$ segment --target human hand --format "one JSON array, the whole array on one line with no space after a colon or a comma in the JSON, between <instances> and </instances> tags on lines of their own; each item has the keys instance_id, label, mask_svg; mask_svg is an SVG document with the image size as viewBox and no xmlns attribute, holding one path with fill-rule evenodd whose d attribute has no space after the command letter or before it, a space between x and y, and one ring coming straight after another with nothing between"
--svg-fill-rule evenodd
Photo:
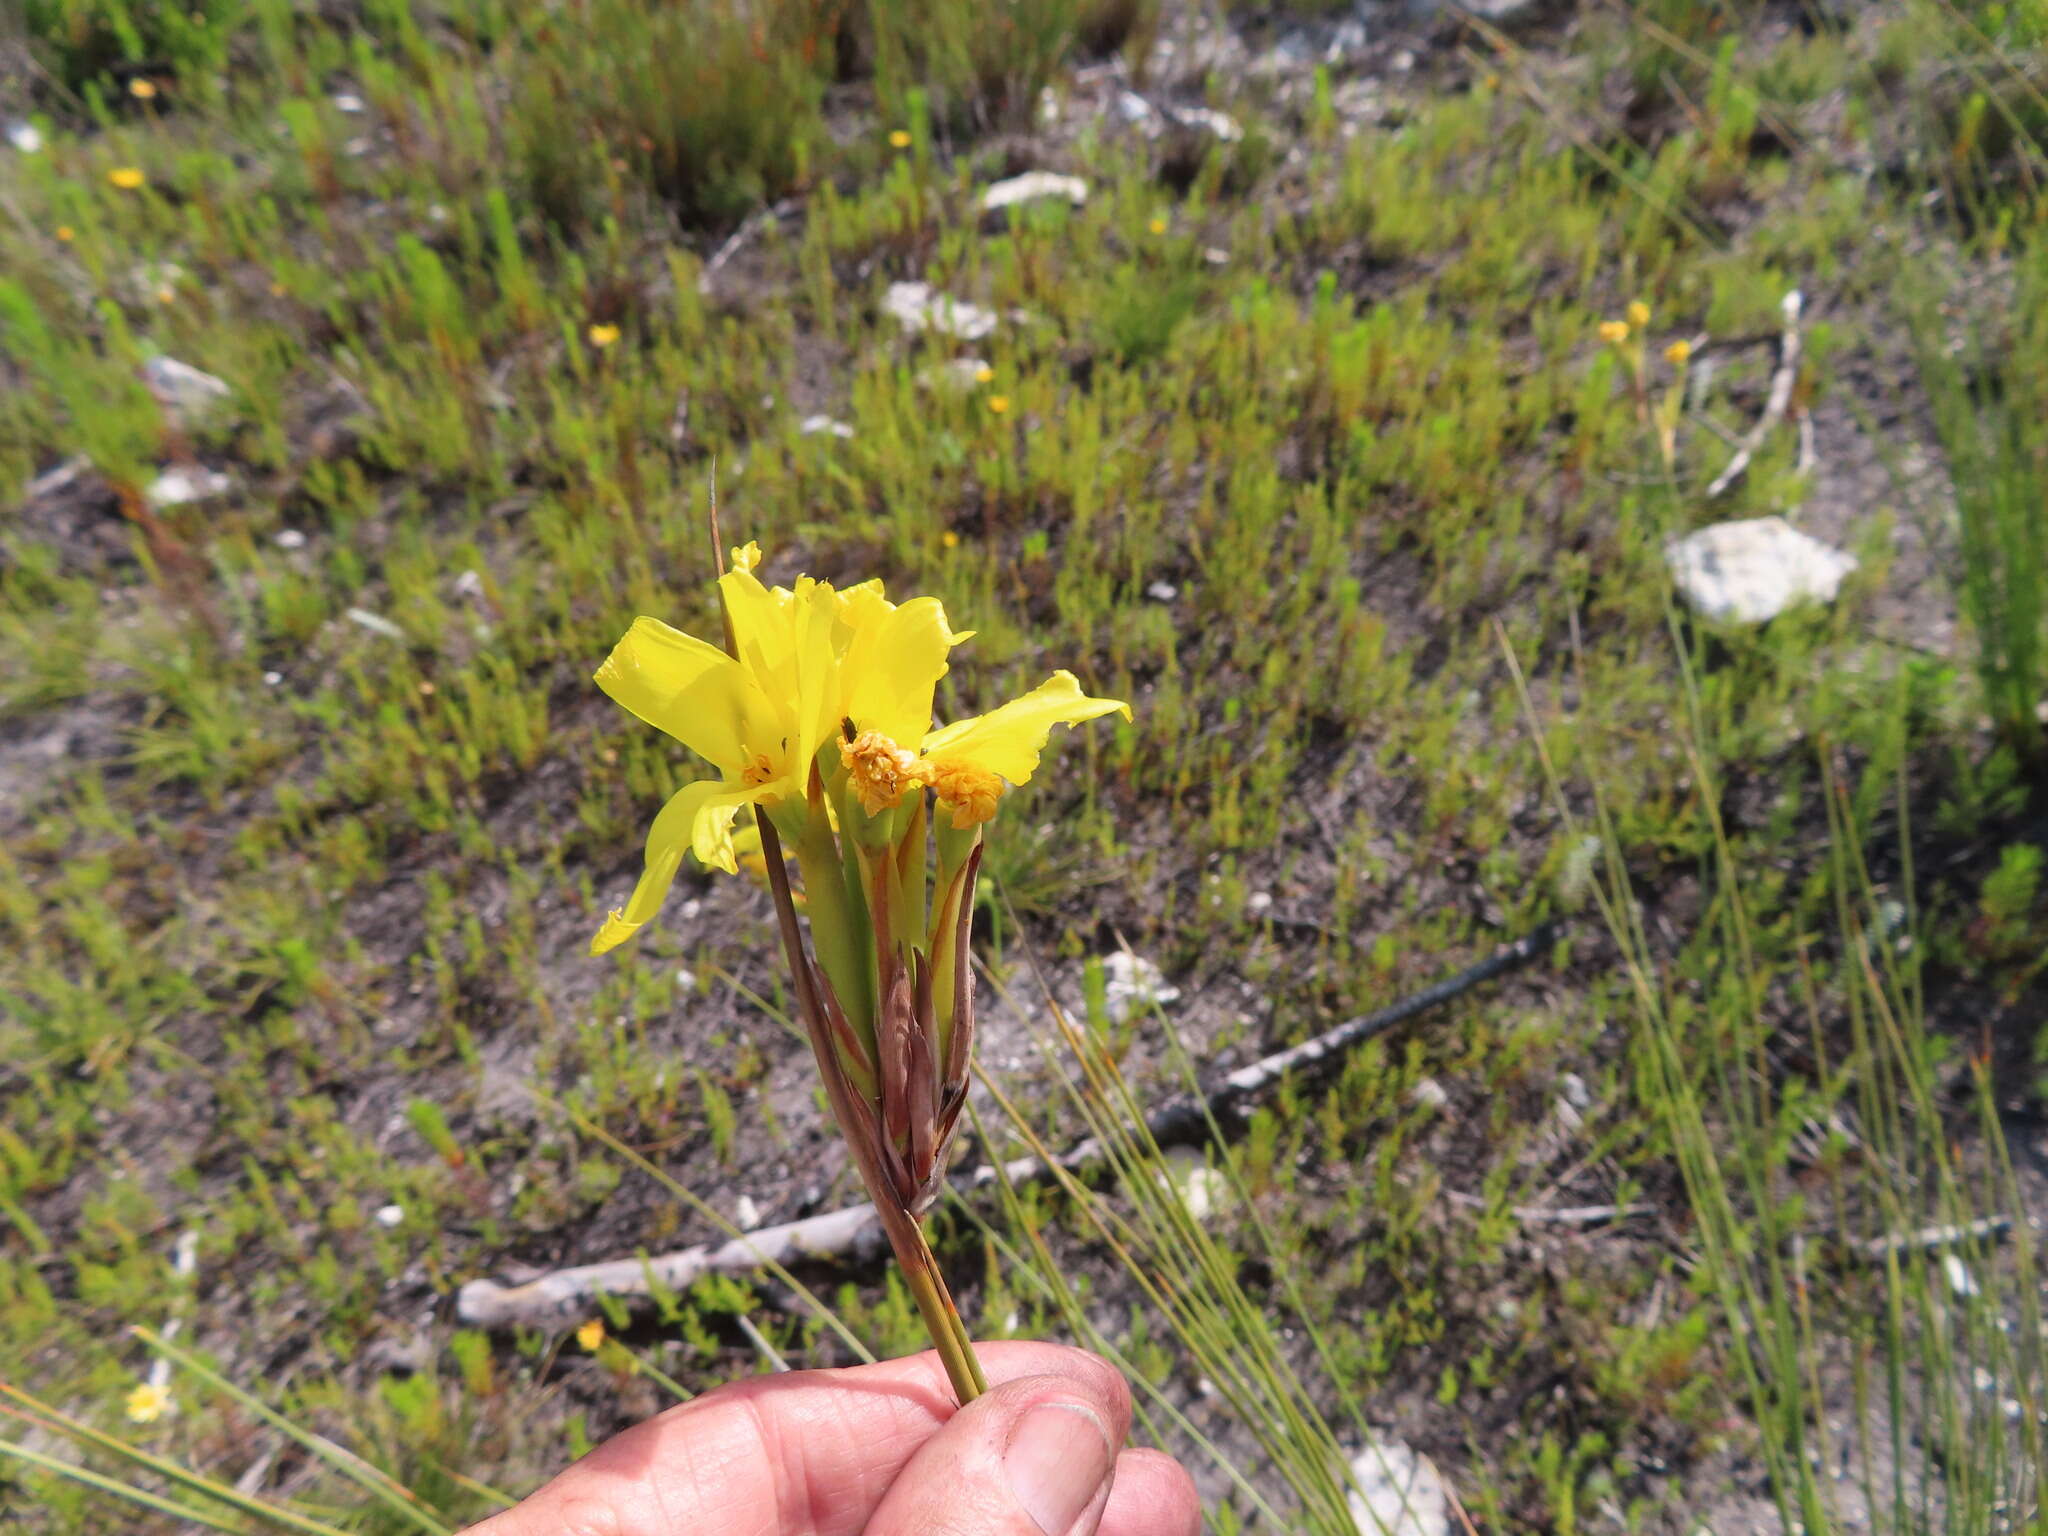
<instances>
[{"instance_id":1,"label":"human hand","mask_svg":"<svg viewBox=\"0 0 2048 1536\"><path fill-rule=\"evenodd\" d=\"M1176 1461L1155 1450L1119 1450L1130 1425L1130 1395L1122 1376L1096 1356L1057 1345L1016 1341L976 1345L992 1390L963 1409L957 1406L936 1353L850 1369L803 1371L737 1382L661 1414L607 1441L519 1504L470 1529L466 1536L934 1536L1199 1536L1201 1517L1192 1481Z\"/></svg>"}]
</instances>

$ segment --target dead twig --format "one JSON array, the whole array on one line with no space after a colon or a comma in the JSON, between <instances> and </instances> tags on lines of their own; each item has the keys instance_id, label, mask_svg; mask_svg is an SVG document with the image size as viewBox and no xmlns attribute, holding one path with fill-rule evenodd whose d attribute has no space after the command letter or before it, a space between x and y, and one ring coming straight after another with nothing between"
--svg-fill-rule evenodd
<instances>
[{"instance_id":1,"label":"dead twig","mask_svg":"<svg viewBox=\"0 0 2048 1536\"><path fill-rule=\"evenodd\" d=\"M1798 288L1786 293L1780 305L1783 327L1778 340L1778 356L1763 409L1753 427L1742 439L1729 463L1705 491L1709 499L1720 496L1744 474L1769 433L1784 419L1792 400L1801 352L1800 320L1804 301Z\"/></svg>"},{"instance_id":2,"label":"dead twig","mask_svg":"<svg viewBox=\"0 0 2048 1536\"><path fill-rule=\"evenodd\" d=\"M564 1329L588 1318L599 1294L630 1302L663 1291L682 1291L704 1275L750 1273L772 1262L786 1266L809 1261L872 1262L891 1248L873 1203L863 1203L654 1257L631 1257L555 1270L515 1285L479 1278L460 1287L455 1306L465 1326L502 1330L520 1326ZM1255 1103L1285 1077L1326 1067L1365 1041L1527 963L1549 948L1559 930L1549 922L1480 962L1389 1007L1344 1022L1303 1043L1264 1058L1226 1077L1209 1094L1173 1098L1145 1121L1150 1138L1161 1147L1208 1141L1212 1127L1228 1132L1243 1123ZM1090 1137L1059 1156L1051 1166L1036 1157L1021 1157L998 1168L984 1163L951 1178L957 1193L972 1193L1004 1179L1022 1186L1102 1160L1102 1148Z\"/></svg>"}]
</instances>

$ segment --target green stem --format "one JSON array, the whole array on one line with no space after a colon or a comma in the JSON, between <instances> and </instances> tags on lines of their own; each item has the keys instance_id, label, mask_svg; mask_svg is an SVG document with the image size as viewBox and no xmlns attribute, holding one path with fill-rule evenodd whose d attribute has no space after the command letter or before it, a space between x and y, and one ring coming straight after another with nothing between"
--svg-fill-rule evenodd
<instances>
[{"instance_id":1,"label":"green stem","mask_svg":"<svg viewBox=\"0 0 2048 1536\"><path fill-rule=\"evenodd\" d=\"M874 1200L896 1258L962 1407L987 1391L988 1385L967 1331L919 1222L883 1196Z\"/></svg>"}]
</instances>

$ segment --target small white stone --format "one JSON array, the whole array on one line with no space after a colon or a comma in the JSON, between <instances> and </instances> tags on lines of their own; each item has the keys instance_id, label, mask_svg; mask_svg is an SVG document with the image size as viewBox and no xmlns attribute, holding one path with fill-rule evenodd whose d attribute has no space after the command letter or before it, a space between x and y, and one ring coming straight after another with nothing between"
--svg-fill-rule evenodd
<instances>
[{"instance_id":1,"label":"small white stone","mask_svg":"<svg viewBox=\"0 0 2048 1536\"><path fill-rule=\"evenodd\" d=\"M1136 124L1148 123L1156 117L1155 110L1145 98L1135 92L1124 90L1118 94L1115 104L1118 115L1125 123Z\"/></svg>"},{"instance_id":2,"label":"small white stone","mask_svg":"<svg viewBox=\"0 0 2048 1536\"><path fill-rule=\"evenodd\" d=\"M678 969L675 974L675 981L679 990L689 991L696 986L697 980L696 974L686 966Z\"/></svg>"},{"instance_id":3,"label":"small white stone","mask_svg":"<svg viewBox=\"0 0 2048 1536\"><path fill-rule=\"evenodd\" d=\"M680 915L687 920L693 920L700 915L702 908L702 903L699 899L693 898L684 902L680 909Z\"/></svg>"},{"instance_id":4,"label":"small white stone","mask_svg":"<svg viewBox=\"0 0 2048 1536\"><path fill-rule=\"evenodd\" d=\"M1228 1178L1218 1170L1210 1168L1200 1153L1187 1148L1172 1148L1164 1154L1158 1176L1166 1186L1179 1196L1190 1217L1199 1224L1204 1224L1230 1200L1231 1192Z\"/></svg>"},{"instance_id":5,"label":"small white stone","mask_svg":"<svg viewBox=\"0 0 2048 1536\"><path fill-rule=\"evenodd\" d=\"M854 428L849 424L822 414L815 414L805 418L799 425L800 436L829 435L842 439L852 439L855 435Z\"/></svg>"},{"instance_id":6,"label":"small white stone","mask_svg":"<svg viewBox=\"0 0 2048 1536\"><path fill-rule=\"evenodd\" d=\"M999 318L990 310L934 291L930 284L912 281L891 283L883 302L883 310L911 332L932 331L939 334L970 341L983 339L995 330Z\"/></svg>"},{"instance_id":7,"label":"small white stone","mask_svg":"<svg viewBox=\"0 0 2048 1536\"><path fill-rule=\"evenodd\" d=\"M223 494L231 488L232 482L226 474L199 468L175 466L160 474L145 490L145 498L152 507L164 508L195 503Z\"/></svg>"},{"instance_id":8,"label":"small white stone","mask_svg":"<svg viewBox=\"0 0 2048 1536\"><path fill-rule=\"evenodd\" d=\"M1036 200L1062 198L1077 207L1085 204L1089 194L1088 184L1082 178L1043 171L1032 171L992 184L982 194L980 205L983 212L993 212Z\"/></svg>"},{"instance_id":9,"label":"small white stone","mask_svg":"<svg viewBox=\"0 0 2048 1536\"><path fill-rule=\"evenodd\" d=\"M9 143L20 153L33 154L42 150L44 141L41 132L34 124L24 120L16 120L9 124L6 131Z\"/></svg>"},{"instance_id":10,"label":"small white stone","mask_svg":"<svg viewBox=\"0 0 2048 1536\"><path fill-rule=\"evenodd\" d=\"M749 1195L741 1194L736 1200L734 1208L735 1225L744 1231L753 1231L761 1225L762 1215L756 1203Z\"/></svg>"},{"instance_id":11,"label":"small white stone","mask_svg":"<svg viewBox=\"0 0 2048 1536\"><path fill-rule=\"evenodd\" d=\"M1796 530L1782 518L1776 516L1712 524L1666 546L1666 556L1679 590L1692 607L1714 620L1753 624L1763 622L1805 600L1832 601L1844 577L1857 568L1857 560Z\"/></svg>"},{"instance_id":12,"label":"small white stone","mask_svg":"<svg viewBox=\"0 0 2048 1536\"><path fill-rule=\"evenodd\" d=\"M1582 1077L1575 1072L1566 1072L1559 1078L1559 1085L1565 1100L1578 1110L1585 1110L1591 1107L1593 1101L1591 1091Z\"/></svg>"},{"instance_id":13,"label":"small white stone","mask_svg":"<svg viewBox=\"0 0 2048 1536\"><path fill-rule=\"evenodd\" d=\"M263 682L268 686L277 687L283 680L283 674L275 670L270 670L263 673Z\"/></svg>"},{"instance_id":14,"label":"small white stone","mask_svg":"<svg viewBox=\"0 0 2048 1536\"><path fill-rule=\"evenodd\" d=\"M368 136L355 136L343 143L343 153L352 158L366 157L374 147L372 139ZM442 214L445 218L445 209Z\"/></svg>"},{"instance_id":15,"label":"small white stone","mask_svg":"<svg viewBox=\"0 0 2048 1536\"><path fill-rule=\"evenodd\" d=\"M388 1204L376 1210L374 1218L379 1225L388 1229L395 1228L403 1222L405 1214L403 1207L397 1204Z\"/></svg>"},{"instance_id":16,"label":"small white stone","mask_svg":"<svg viewBox=\"0 0 2048 1536\"><path fill-rule=\"evenodd\" d=\"M364 101L357 95L345 92L334 95L331 99L333 104L339 111L349 114L359 114L367 110Z\"/></svg>"},{"instance_id":17,"label":"small white stone","mask_svg":"<svg viewBox=\"0 0 2048 1536\"><path fill-rule=\"evenodd\" d=\"M1413 70L1416 63L1416 57L1412 51L1405 49L1400 49L1393 54L1389 61L1390 67L1396 72L1405 73Z\"/></svg>"},{"instance_id":18,"label":"small white stone","mask_svg":"<svg viewBox=\"0 0 2048 1536\"><path fill-rule=\"evenodd\" d=\"M232 393L230 386L221 379L171 357L159 355L146 359L140 368L146 388L161 406L190 423L202 420L214 412Z\"/></svg>"},{"instance_id":19,"label":"small white stone","mask_svg":"<svg viewBox=\"0 0 2048 1536\"><path fill-rule=\"evenodd\" d=\"M406 636L404 630L391 620L369 610L353 606L345 609L345 617L363 628L395 640L404 640Z\"/></svg>"},{"instance_id":20,"label":"small white stone","mask_svg":"<svg viewBox=\"0 0 2048 1536\"><path fill-rule=\"evenodd\" d=\"M1449 1094L1434 1077L1423 1077L1410 1088L1409 1099L1413 1103L1439 1112L1449 1104Z\"/></svg>"},{"instance_id":21,"label":"small white stone","mask_svg":"<svg viewBox=\"0 0 2048 1536\"><path fill-rule=\"evenodd\" d=\"M1123 1023L1140 1007L1155 1003L1163 1005L1175 1001L1181 995L1179 989L1166 983L1159 967L1150 960L1119 949L1103 957L1102 964L1105 977L1105 1007L1111 1021Z\"/></svg>"},{"instance_id":22,"label":"small white stone","mask_svg":"<svg viewBox=\"0 0 2048 1536\"><path fill-rule=\"evenodd\" d=\"M1951 1290L1956 1297L1966 1299L1979 1294L1979 1287L1968 1267L1960 1256L1952 1252L1943 1256L1942 1265L1944 1273Z\"/></svg>"},{"instance_id":23,"label":"small white stone","mask_svg":"<svg viewBox=\"0 0 2048 1536\"><path fill-rule=\"evenodd\" d=\"M303 548L307 542L306 534L296 528L282 528L275 534L274 541L278 547L287 550L297 550Z\"/></svg>"},{"instance_id":24,"label":"small white stone","mask_svg":"<svg viewBox=\"0 0 2048 1536\"><path fill-rule=\"evenodd\" d=\"M1398 1441L1380 1440L1369 1444L1349 1462L1354 1486L1346 1493L1349 1510L1361 1536L1443 1536L1450 1526L1449 1506L1443 1479L1432 1462Z\"/></svg>"},{"instance_id":25,"label":"small white stone","mask_svg":"<svg viewBox=\"0 0 2048 1536\"><path fill-rule=\"evenodd\" d=\"M180 1235L173 1246L172 1259L173 1272L180 1277L189 1277L196 1272L199 1237L198 1231L189 1229Z\"/></svg>"},{"instance_id":26,"label":"small white stone","mask_svg":"<svg viewBox=\"0 0 2048 1536\"><path fill-rule=\"evenodd\" d=\"M984 371L990 367L983 358L968 356L949 360L926 368L919 375L919 380L926 388L957 392L971 391L982 384Z\"/></svg>"},{"instance_id":27,"label":"small white stone","mask_svg":"<svg viewBox=\"0 0 2048 1536\"><path fill-rule=\"evenodd\" d=\"M1205 107L1182 108L1176 114L1184 125L1206 131L1220 142L1229 143L1243 139L1243 130L1236 120L1221 112Z\"/></svg>"},{"instance_id":28,"label":"small white stone","mask_svg":"<svg viewBox=\"0 0 2048 1536\"><path fill-rule=\"evenodd\" d=\"M452 583L452 593L459 598L474 599L482 597L484 593L484 585L480 573L473 569L465 569L456 576Z\"/></svg>"},{"instance_id":29,"label":"small white stone","mask_svg":"<svg viewBox=\"0 0 2048 1536\"><path fill-rule=\"evenodd\" d=\"M1203 250L1203 257L1206 263L1213 266L1222 266L1227 265L1230 259L1229 252L1221 248L1209 247Z\"/></svg>"},{"instance_id":30,"label":"small white stone","mask_svg":"<svg viewBox=\"0 0 2048 1536\"><path fill-rule=\"evenodd\" d=\"M1173 601L1179 595L1176 587L1162 580L1152 582L1146 589L1146 595L1156 601L1164 603Z\"/></svg>"},{"instance_id":31,"label":"small white stone","mask_svg":"<svg viewBox=\"0 0 2048 1536\"><path fill-rule=\"evenodd\" d=\"M1255 891L1248 896L1246 902L1247 909L1255 913L1264 913L1274 905L1274 899L1271 893L1263 891Z\"/></svg>"}]
</instances>

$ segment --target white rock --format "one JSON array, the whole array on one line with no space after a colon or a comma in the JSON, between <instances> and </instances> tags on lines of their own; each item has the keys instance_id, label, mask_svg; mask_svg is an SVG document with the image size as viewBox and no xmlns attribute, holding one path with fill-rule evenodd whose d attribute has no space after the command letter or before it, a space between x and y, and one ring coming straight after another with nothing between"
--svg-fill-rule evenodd
<instances>
[{"instance_id":1,"label":"white rock","mask_svg":"<svg viewBox=\"0 0 2048 1536\"><path fill-rule=\"evenodd\" d=\"M1803 600L1832 601L1843 578L1857 567L1857 560L1794 529L1779 516L1712 524L1666 546L1666 556L1679 590L1690 605L1711 619L1754 624L1764 622Z\"/></svg>"},{"instance_id":2,"label":"white rock","mask_svg":"<svg viewBox=\"0 0 2048 1536\"><path fill-rule=\"evenodd\" d=\"M42 134L34 124L24 120L17 120L9 123L6 132L9 143L21 154L34 154L41 150L44 142Z\"/></svg>"},{"instance_id":3,"label":"white rock","mask_svg":"<svg viewBox=\"0 0 2048 1536\"><path fill-rule=\"evenodd\" d=\"M852 439L855 435L854 428L849 424L822 414L815 414L805 418L799 425L799 433L804 436L827 435L842 439Z\"/></svg>"},{"instance_id":4,"label":"white rock","mask_svg":"<svg viewBox=\"0 0 2048 1536\"><path fill-rule=\"evenodd\" d=\"M744 1193L736 1199L734 1210L735 1224L743 1231L752 1231L761 1225L761 1213L755 1201Z\"/></svg>"},{"instance_id":5,"label":"white rock","mask_svg":"<svg viewBox=\"0 0 2048 1536\"><path fill-rule=\"evenodd\" d=\"M172 1272L182 1278L190 1278L196 1271L199 1237L197 1230L188 1229L179 1236L172 1249Z\"/></svg>"},{"instance_id":6,"label":"white rock","mask_svg":"<svg viewBox=\"0 0 2048 1536\"><path fill-rule=\"evenodd\" d=\"M1944 1255L1942 1262L1945 1277L1954 1295L1959 1298L1966 1299L1979 1294L1979 1286L1962 1258L1951 1251Z\"/></svg>"},{"instance_id":7,"label":"white rock","mask_svg":"<svg viewBox=\"0 0 2048 1536\"><path fill-rule=\"evenodd\" d=\"M345 617L359 626L392 639L402 640L406 638L404 630L391 620L369 610L353 606L345 609Z\"/></svg>"},{"instance_id":8,"label":"white rock","mask_svg":"<svg viewBox=\"0 0 2048 1536\"><path fill-rule=\"evenodd\" d=\"M1153 132L1158 130L1157 114L1151 104L1143 96L1125 89L1116 96L1115 107L1118 115L1126 124L1145 125Z\"/></svg>"},{"instance_id":9,"label":"white rock","mask_svg":"<svg viewBox=\"0 0 2048 1536\"><path fill-rule=\"evenodd\" d=\"M1592 1105L1592 1094L1583 1077L1574 1072L1566 1072L1559 1077L1559 1085L1563 1098L1577 1110L1588 1110Z\"/></svg>"},{"instance_id":10,"label":"white rock","mask_svg":"<svg viewBox=\"0 0 2048 1536\"><path fill-rule=\"evenodd\" d=\"M475 599L484 595L484 586L480 573L474 569L465 569L454 578L451 588L454 595L460 598Z\"/></svg>"},{"instance_id":11,"label":"white rock","mask_svg":"<svg viewBox=\"0 0 2048 1536\"><path fill-rule=\"evenodd\" d=\"M981 211L991 212L1042 199L1063 198L1076 207L1085 205L1089 194L1088 185L1082 178L1043 171L1032 171L992 184L983 193L980 202Z\"/></svg>"},{"instance_id":12,"label":"white rock","mask_svg":"<svg viewBox=\"0 0 2048 1536\"><path fill-rule=\"evenodd\" d=\"M1256 891L1249 894L1246 900L1246 905L1248 910L1255 913L1263 913L1271 909L1274 903L1274 899L1271 893L1263 891Z\"/></svg>"},{"instance_id":13,"label":"white rock","mask_svg":"<svg viewBox=\"0 0 2048 1536\"><path fill-rule=\"evenodd\" d=\"M1438 1111L1442 1110L1449 1104L1449 1094L1434 1077L1423 1077L1411 1087L1408 1097L1412 1103Z\"/></svg>"},{"instance_id":14,"label":"white rock","mask_svg":"<svg viewBox=\"0 0 2048 1536\"><path fill-rule=\"evenodd\" d=\"M152 507L163 508L189 504L223 494L231 488L233 481L225 474L200 468L175 466L160 474L145 490L145 498Z\"/></svg>"},{"instance_id":15,"label":"white rock","mask_svg":"<svg viewBox=\"0 0 2048 1536\"><path fill-rule=\"evenodd\" d=\"M1178 595L1177 588L1171 584L1163 581L1155 581L1146 587L1146 595L1156 601L1164 603L1173 601Z\"/></svg>"},{"instance_id":16,"label":"white rock","mask_svg":"<svg viewBox=\"0 0 2048 1536\"><path fill-rule=\"evenodd\" d=\"M306 546L307 538L303 532L294 528L282 528L275 534L274 541L278 547L287 550L297 550Z\"/></svg>"},{"instance_id":17,"label":"white rock","mask_svg":"<svg viewBox=\"0 0 2048 1536\"><path fill-rule=\"evenodd\" d=\"M339 93L331 98L333 104L339 111L349 114L360 114L366 110L364 100L353 93Z\"/></svg>"},{"instance_id":18,"label":"white rock","mask_svg":"<svg viewBox=\"0 0 2048 1536\"><path fill-rule=\"evenodd\" d=\"M405 1213L401 1205L395 1204L388 1204L375 1211L374 1218L379 1225L389 1229L396 1228L403 1222Z\"/></svg>"},{"instance_id":19,"label":"white rock","mask_svg":"<svg viewBox=\"0 0 2048 1536\"><path fill-rule=\"evenodd\" d=\"M1105 977L1105 1008L1111 1020L1120 1023L1125 1021L1137 1010L1152 1003L1165 1004L1173 1002L1181 995L1179 989L1167 984L1159 967L1153 961L1119 950L1102 957Z\"/></svg>"},{"instance_id":20,"label":"white rock","mask_svg":"<svg viewBox=\"0 0 2048 1536\"><path fill-rule=\"evenodd\" d=\"M262 680L268 686L274 687L280 685L284 679L281 672L274 670L270 670L263 673Z\"/></svg>"},{"instance_id":21,"label":"white rock","mask_svg":"<svg viewBox=\"0 0 2048 1536\"><path fill-rule=\"evenodd\" d=\"M693 989L697 982L696 973L685 966L677 970L675 974L675 981L679 990L686 991Z\"/></svg>"},{"instance_id":22,"label":"white rock","mask_svg":"<svg viewBox=\"0 0 2048 1536\"><path fill-rule=\"evenodd\" d=\"M149 392L165 410L177 415L187 424L197 423L209 416L232 395L231 387L221 379L171 357L159 355L146 359L141 368L142 379Z\"/></svg>"},{"instance_id":23,"label":"white rock","mask_svg":"<svg viewBox=\"0 0 2048 1536\"><path fill-rule=\"evenodd\" d=\"M1210 1168L1201 1153L1182 1147L1170 1149L1164 1153L1158 1175L1165 1187L1177 1194L1192 1219L1199 1224L1204 1224L1229 1202L1231 1194L1228 1178L1219 1170Z\"/></svg>"},{"instance_id":24,"label":"white rock","mask_svg":"<svg viewBox=\"0 0 2048 1536\"><path fill-rule=\"evenodd\" d=\"M1221 112L1206 107L1180 108L1175 114L1185 126L1207 131L1220 142L1229 143L1242 140L1243 130L1236 120Z\"/></svg>"},{"instance_id":25,"label":"white rock","mask_svg":"<svg viewBox=\"0 0 2048 1536\"><path fill-rule=\"evenodd\" d=\"M929 284L922 282L897 282L891 284L883 303L883 310L912 332L929 331L967 341L982 340L994 331L999 317L988 309L935 292Z\"/></svg>"},{"instance_id":26,"label":"white rock","mask_svg":"<svg viewBox=\"0 0 2048 1536\"><path fill-rule=\"evenodd\" d=\"M1442 1536L1449 1530L1449 1504L1442 1478L1432 1462L1398 1441L1382 1440L1372 1442L1349 1463L1354 1486L1347 1494L1349 1510L1361 1536Z\"/></svg>"}]
</instances>

